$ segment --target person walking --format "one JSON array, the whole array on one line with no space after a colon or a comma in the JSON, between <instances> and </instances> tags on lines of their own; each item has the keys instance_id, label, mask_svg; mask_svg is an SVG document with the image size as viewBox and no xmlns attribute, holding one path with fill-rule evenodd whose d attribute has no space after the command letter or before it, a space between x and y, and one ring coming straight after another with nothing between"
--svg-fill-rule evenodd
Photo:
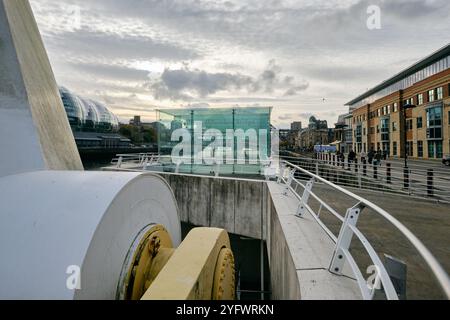
<instances>
[{"instance_id":1,"label":"person walking","mask_svg":"<svg viewBox=\"0 0 450 320\"><path fill-rule=\"evenodd\" d=\"M373 164L373 160L375 156L374 148L373 150L372 148L368 155L368 162L371 166Z\"/></svg>"},{"instance_id":2,"label":"person walking","mask_svg":"<svg viewBox=\"0 0 450 320\"><path fill-rule=\"evenodd\" d=\"M367 157L367 156L366 152L363 151L360 155L361 163L364 163L366 161Z\"/></svg>"},{"instance_id":3,"label":"person walking","mask_svg":"<svg viewBox=\"0 0 450 320\"><path fill-rule=\"evenodd\" d=\"M348 156L348 160L350 164L354 162L356 159L356 154L352 149Z\"/></svg>"},{"instance_id":4,"label":"person walking","mask_svg":"<svg viewBox=\"0 0 450 320\"><path fill-rule=\"evenodd\" d=\"M382 162L382 154L381 150L378 150L375 157L376 159L376 164L377 166L381 166Z\"/></svg>"}]
</instances>

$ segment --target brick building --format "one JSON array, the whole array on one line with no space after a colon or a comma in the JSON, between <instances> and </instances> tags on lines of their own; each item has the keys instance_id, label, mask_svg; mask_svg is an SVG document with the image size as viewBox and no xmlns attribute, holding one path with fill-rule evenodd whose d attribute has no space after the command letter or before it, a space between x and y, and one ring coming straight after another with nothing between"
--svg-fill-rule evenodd
<instances>
[{"instance_id":1,"label":"brick building","mask_svg":"<svg viewBox=\"0 0 450 320\"><path fill-rule=\"evenodd\" d=\"M406 151L409 157L421 159L439 159L445 154L450 154L450 44L389 79L348 103L353 115L353 147L358 153L372 150L382 150L392 157L404 157Z\"/></svg>"}]
</instances>

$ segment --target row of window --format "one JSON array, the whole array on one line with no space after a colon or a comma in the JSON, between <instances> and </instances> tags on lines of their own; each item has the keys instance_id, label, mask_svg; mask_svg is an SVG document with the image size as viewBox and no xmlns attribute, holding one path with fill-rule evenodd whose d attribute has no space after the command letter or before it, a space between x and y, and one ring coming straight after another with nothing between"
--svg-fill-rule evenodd
<instances>
[{"instance_id":1,"label":"row of window","mask_svg":"<svg viewBox=\"0 0 450 320\"><path fill-rule=\"evenodd\" d=\"M435 101L442 100L444 97L444 92L443 87L438 87L427 92L427 99L428 103L431 103ZM409 99L404 100L404 105L423 105L425 102L425 97L423 93L421 93L416 96ZM449 92L450 90L450 83L449 85Z\"/></svg>"},{"instance_id":2,"label":"row of window","mask_svg":"<svg viewBox=\"0 0 450 320\"><path fill-rule=\"evenodd\" d=\"M443 157L443 141L428 141L428 158L433 159L439 159ZM417 156L420 158L424 158L424 141L417 141ZM407 150L406 151L409 157L414 157L414 141L408 141L406 146ZM393 142L393 156L399 156L398 150L398 146L397 142Z\"/></svg>"},{"instance_id":3,"label":"row of window","mask_svg":"<svg viewBox=\"0 0 450 320\"><path fill-rule=\"evenodd\" d=\"M392 105L388 105L378 109L369 113L369 119L373 119L378 117L390 115L392 113L397 113L399 110L399 106L397 102ZM427 92L427 102L430 103L440 100L444 99L444 92L443 87L438 87ZM403 101L403 105L423 105L425 102L425 97L423 93L421 93L414 97L407 99ZM366 115L359 115L353 119L354 124L359 123L366 121ZM448 92L450 93L450 84L448 84L449 88Z\"/></svg>"},{"instance_id":4,"label":"row of window","mask_svg":"<svg viewBox=\"0 0 450 320\"><path fill-rule=\"evenodd\" d=\"M432 142L428 142L428 158L435 159L442 158L443 154L442 141L438 141ZM382 143L377 143L377 148L375 148L375 144L370 145L372 150L380 150L385 153L389 156L391 155L390 144L386 142ZM417 141L417 156L420 158L424 158L424 141ZM414 157L414 141L407 141L407 153L409 157ZM357 143L355 146L355 150L359 153L368 151L366 143ZM400 156L397 142L393 142L392 147L392 155L395 157Z\"/></svg>"},{"instance_id":5,"label":"row of window","mask_svg":"<svg viewBox=\"0 0 450 320\"><path fill-rule=\"evenodd\" d=\"M442 107L435 107L427 110L427 131L429 138L427 139L438 139L442 138L442 126L443 122L442 115ZM369 128L369 134L382 133L384 134L389 133L389 126L387 123L388 119L383 119L381 123L382 123L382 127L378 126ZM406 122L406 130L410 131L414 130L414 120L409 118ZM423 129L424 124L423 121L423 117L417 117L416 120L416 129ZM392 132L397 132L399 129L397 122L392 122ZM448 125L450 125L450 110L448 113ZM365 128L362 128L363 136L366 136L366 130ZM357 134L355 131L355 137L361 135L361 128Z\"/></svg>"},{"instance_id":6,"label":"row of window","mask_svg":"<svg viewBox=\"0 0 450 320\"><path fill-rule=\"evenodd\" d=\"M450 56L448 56L435 63L411 75L388 87L383 89L376 93L351 105L351 107L356 109L380 99L398 91L403 90L414 85L414 84L434 75L449 68L450 68Z\"/></svg>"}]
</instances>

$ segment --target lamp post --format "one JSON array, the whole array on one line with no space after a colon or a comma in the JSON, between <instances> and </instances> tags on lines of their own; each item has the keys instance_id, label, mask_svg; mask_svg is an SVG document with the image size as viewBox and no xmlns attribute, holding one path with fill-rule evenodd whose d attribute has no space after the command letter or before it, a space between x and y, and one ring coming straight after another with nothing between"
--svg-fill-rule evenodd
<instances>
[{"instance_id":1,"label":"lamp post","mask_svg":"<svg viewBox=\"0 0 450 320\"><path fill-rule=\"evenodd\" d=\"M407 132L408 132L407 127L407 110L412 109L416 107L416 105L411 104L407 104L403 106L404 125L404 136L405 146L404 150L405 156L405 168L408 168L408 149L407 144L408 146Z\"/></svg>"}]
</instances>

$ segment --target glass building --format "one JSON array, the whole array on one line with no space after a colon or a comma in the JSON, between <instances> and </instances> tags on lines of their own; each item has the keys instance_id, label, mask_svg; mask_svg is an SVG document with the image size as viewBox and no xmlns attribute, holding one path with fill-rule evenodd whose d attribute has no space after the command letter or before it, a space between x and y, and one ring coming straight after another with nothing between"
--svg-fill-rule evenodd
<instances>
[{"instance_id":1,"label":"glass building","mask_svg":"<svg viewBox=\"0 0 450 320\"><path fill-rule=\"evenodd\" d=\"M114 114L107 109L107 107L98 102L82 98L73 93L64 87L60 87L59 89L63 104L73 131L76 132L88 132L111 133L118 132L119 128L119 120Z\"/></svg>"},{"instance_id":2,"label":"glass building","mask_svg":"<svg viewBox=\"0 0 450 320\"><path fill-rule=\"evenodd\" d=\"M176 165L178 172L204 174L214 173L218 172L222 175L243 174L262 174L263 169L271 155L271 124L270 126L272 108L240 108L218 109L181 109L157 110L157 116L161 126L158 132L159 153L167 156L167 169L172 171ZM181 142L185 142L186 148L180 153L177 148ZM177 155L178 160L174 160L173 154ZM210 147L213 142L215 147Z\"/></svg>"}]
</instances>

